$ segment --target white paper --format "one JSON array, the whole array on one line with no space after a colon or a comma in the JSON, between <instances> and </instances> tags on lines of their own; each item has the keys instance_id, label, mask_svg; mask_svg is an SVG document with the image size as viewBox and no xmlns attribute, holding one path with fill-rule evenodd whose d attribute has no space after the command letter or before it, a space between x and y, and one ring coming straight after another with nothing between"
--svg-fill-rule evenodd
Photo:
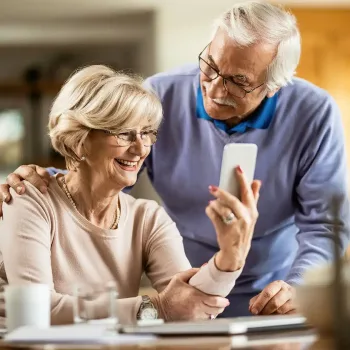
<instances>
[{"instance_id":1,"label":"white paper","mask_svg":"<svg viewBox=\"0 0 350 350\"><path fill-rule=\"evenodd\" d=\"M96 324L85 324L83 325L53 326L49 328L43 329L32 327L22 327L13 331L5 336L4 339L7 342L44 343L75 343L124 344L133 344L142 342L153 341L157 339L155 336L149 335L133 335L119 334L115 331L108 330L106 325Z\"/></svg>"}]
</instances>

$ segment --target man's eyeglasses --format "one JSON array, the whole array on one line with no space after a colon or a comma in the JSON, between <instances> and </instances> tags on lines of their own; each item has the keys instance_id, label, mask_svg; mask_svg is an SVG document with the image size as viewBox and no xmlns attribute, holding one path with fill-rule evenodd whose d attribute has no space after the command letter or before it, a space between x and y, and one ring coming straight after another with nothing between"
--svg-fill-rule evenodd
<instances>
[{"instance_id":1,"label":"man's eyeglasses","mask_svg":"<svg viewBox=\"0 0 350 350\"><path fill-rule=\"evenodd\" d=\"M239 98L244 98L247 94L252 92L265 84L265 82L254 88L247 90L242 87L237 83L233 81L233 77L225 77L215 68L206 61L202 57L203 52L208 48L210 44L208 44L198 56L199 62L199 67L202 72L210 81L214 80L219 76L222 78L224 87L227 92L232 95Z\"/></svg>"},{"instance_id":2,"label":"man's eyeglasses","mask_svg":"<svg viewBox=\"0 0 350 350\"><path fill-rule=\"evenodd\" d=\"M142 142L145 147L149 147L151 146L156 142L157 138L157 130L147 130L139 132L135 130L127 130L117 133L110 131L105 130L104 132L115 137L117 141L119 146L129 146L134 142L137 140L137 136L139 135Z\"/></svg>"}]
</instances>

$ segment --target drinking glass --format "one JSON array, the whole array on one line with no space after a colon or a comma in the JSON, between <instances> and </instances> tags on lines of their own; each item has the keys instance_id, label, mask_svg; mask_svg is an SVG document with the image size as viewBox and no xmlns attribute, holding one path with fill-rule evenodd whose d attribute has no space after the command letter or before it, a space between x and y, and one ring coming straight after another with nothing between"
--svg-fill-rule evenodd
<instances>
[{"instance_id":1,"label":"drinking glass","mask_svg":"<svg viewBox=\"0 0 350 350\"><path fill-rule=\"evenodd\" d=\"M111 325L117 325L118 321L116 303L118 296L116 283L112 282L110 282L103 284L96 284L74 285L74 292L75 299L74 306L74 323L105 323Z\"/></svg>"}]
</instances>

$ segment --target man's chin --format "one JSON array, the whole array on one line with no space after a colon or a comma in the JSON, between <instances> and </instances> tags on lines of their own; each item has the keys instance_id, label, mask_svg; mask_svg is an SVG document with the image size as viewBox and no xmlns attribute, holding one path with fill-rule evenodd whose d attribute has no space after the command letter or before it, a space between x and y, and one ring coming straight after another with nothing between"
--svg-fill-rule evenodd
<instances>
[{"instance_id":1,"label":"man's chin","mask_svg":"<svg viewBox=\"0 0 350 350\"><path fill-rule=\"evenodd\" d=\"M219 105L213 102L212 103L204 105L207 114L212 118L218 120L224 121L228 119L232 118L232 116L236 115L236 110L234 107L228 106Z\"/></svg>"},{"instance_id":2,"label":"man's chin","mask_svg":"<svg viewBox=\"0 0 350 350\"><path fill-rule=\"evenodd\" d=\"M212 118L216 120L224 121L230 119L235 113L234 114L234 109L230 107L225 107L222 109L212 109L210 108L206 109L207 114Z\"/></svg>"}]
</instances>

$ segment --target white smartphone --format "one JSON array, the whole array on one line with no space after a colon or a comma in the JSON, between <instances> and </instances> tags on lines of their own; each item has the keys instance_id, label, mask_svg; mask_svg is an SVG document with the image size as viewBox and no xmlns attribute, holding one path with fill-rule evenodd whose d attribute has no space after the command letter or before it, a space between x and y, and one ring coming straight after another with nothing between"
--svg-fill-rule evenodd
<instances>
[{"instance_id":1,"label":"white smartphone","mask_svg":"<svg viewBox=\"0 0 350 350\"><path fill-rule=\"evenodd\" d=\"M241 167L248 181L252 183L254 179L255 168L258 149L257 145L253 144L235 143L227 144L224 148L221 169L220 178L220 182L219 187L224 190L232 194L238 198L240 198L240 189L239 185L235 171L235 168L239 166Z\"/></svg>"}]
</instances>

